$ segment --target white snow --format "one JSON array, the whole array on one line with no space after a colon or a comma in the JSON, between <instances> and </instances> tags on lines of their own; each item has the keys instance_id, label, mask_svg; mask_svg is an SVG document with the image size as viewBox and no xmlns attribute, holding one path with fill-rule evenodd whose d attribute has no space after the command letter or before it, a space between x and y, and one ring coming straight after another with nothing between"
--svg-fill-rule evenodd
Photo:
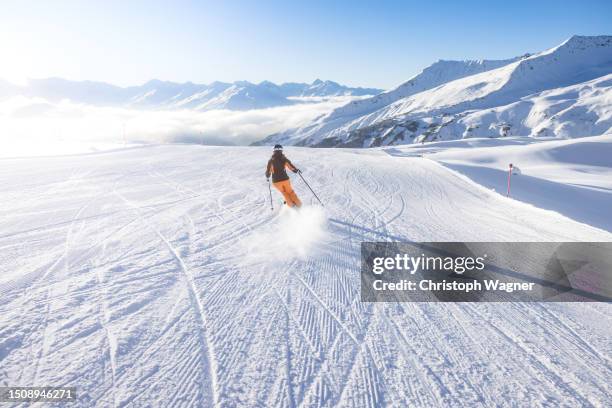
<instances>
[{"instance_id":1,"label":"white snow","mask_svg":"<svg viewBox=\"0 0 612 408\"><path fill-rule=\"evenodd\" d=\"M511 180L511 197L532 204L538 207L553 210L574 219L612 232L612 134L578 139L562 140L538 139L514 137L495 139L467 139L456 141L439 142L386 149L387 153L396 156L422 157L433 160L461 173L478 183L503 195L507 195L507 180L510 163L520 169L514 171Z\"/></svg>"},{"instance_id":2,"label":"white snow","mask_svg":"<svg viewBox=\"0 0 612 408\"><path fill-rule=\"evenodd\" d=\"M190 146L153 146L112 152L48 158L0 160L0 249L0 385L76 385L81 406L425 406L608 406L610 401L612 307L604 303L500 303L492 304L362 303L359 299L359 250L361 241L411 240L416 241L612 241L609 232L492 192L434 161L418 157L396 157L379 150L341 150L290 148L286 152L326 204L321 210L302 182L294 177L291 182L306 205L303 212L271 211L264 169L270 149ZM575 172L557 173L558 169L541 169L576 182L585 164L573 162L581 145L559 143L546 150L541 144L502 148L524 171L518 178L529 177L546 155L577 166ZM507 156L482 148L462 157L459 149L437 153L445 165L505 163ZM609 137L590 141L610 145ZM586 185L597 178L588 172ZM276 208L281 197L273 191Z\"/></svg>"}]
</instances>

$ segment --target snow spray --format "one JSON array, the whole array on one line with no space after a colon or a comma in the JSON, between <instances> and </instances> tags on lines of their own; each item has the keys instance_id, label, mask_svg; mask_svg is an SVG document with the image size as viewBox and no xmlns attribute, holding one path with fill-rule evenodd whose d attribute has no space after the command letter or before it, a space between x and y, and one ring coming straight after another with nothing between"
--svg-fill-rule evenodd
<instances>
[{"instance_id":1,"label":"snow spray","mask_svg":"<svg viewBox=\"0 0 612 408\"><path fill-rule=\"evenodd\" d=\"M268 224L250 234L245 240L247 256L250 261L267 260L273 261L291 259L303 259L313 254L319 244L323 242L327 232L327 217L324 209L318 206L304 206L298 210L282 206L278 215Z\"/></svg>"}]
</instances>

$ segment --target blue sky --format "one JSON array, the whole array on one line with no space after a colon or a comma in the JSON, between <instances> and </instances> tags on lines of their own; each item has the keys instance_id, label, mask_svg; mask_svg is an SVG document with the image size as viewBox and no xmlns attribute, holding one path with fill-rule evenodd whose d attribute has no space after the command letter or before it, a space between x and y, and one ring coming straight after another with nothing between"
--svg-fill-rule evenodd
<instances>
[{"instance_id":1,"label":"blue sky","mask_svg":"<svg viewBox=\"0 0 612 408\"><path fill-rule=\"evenodd\" d=\"M15 81L31 78L55 76L78 80L97 80L123 85L139 84L153 78L168 80L200 82L247 80L257 82L265 79L280 83L290 81L310 82L316 78L331 79L345 84L389 88L397 85L438 59L504 58L553 47L573 34L589 35L612 34L612 1L492 1L249 1L27 1L3 1L0 17L0 77Z\"/></svg>"}]
</instances>

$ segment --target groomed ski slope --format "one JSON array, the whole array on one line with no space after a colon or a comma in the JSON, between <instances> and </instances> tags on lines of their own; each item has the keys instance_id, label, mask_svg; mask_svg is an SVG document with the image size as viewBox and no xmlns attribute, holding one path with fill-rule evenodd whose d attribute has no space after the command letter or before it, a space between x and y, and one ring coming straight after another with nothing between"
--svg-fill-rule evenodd
<instances>
[{"instance_id":1,"label":"groomed ski slope","mask_svg":"<svg viewBox=\"0 0 612 408\"><path fill-rule=\"evenodd\" d=\"M612 232L612 134L574 139L532 138L522 137L486 138L472 138L460 140L408 145L383 149L387 153L394 156L422 157L433 160L468 177L476 183L506 195L508 167L511 162L515 167L514 175L511 180L511 196L520 201L532 204L539 208L552 210L580 222Z\"/></svg>"},{"instance_id":2,"label":"groomed ski slope","mask_svg":"<svg viewBox=\"0 0 612 408\"><path fill-rule=\"evenodd\" d=\"M300 214L278 209L280 197L274 192L275 212L270 211L268 189L263 172L271 149L188 146L157 146L104 153L50 158L0 160L0 385L77 385L80 406L423 406L610 406L612 307L601 303L493 303L438 304L430 303L372 304L359 301L359 244L364 240L483 241L612 240L610 233L496 194L432 161L414 157L392 157L382 151L317 150L289 148L287 152L327 206L319 210L303 183L294 176L293 184L307 206Z\"/></svg>"}]
</instances>

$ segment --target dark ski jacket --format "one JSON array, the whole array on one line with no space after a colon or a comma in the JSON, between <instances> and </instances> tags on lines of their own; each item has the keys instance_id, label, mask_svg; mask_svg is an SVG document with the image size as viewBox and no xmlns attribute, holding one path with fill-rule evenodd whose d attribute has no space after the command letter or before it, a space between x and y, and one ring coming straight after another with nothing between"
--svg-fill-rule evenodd
<instances>
[{"instance_id":1,"label":"dark ski jacket","mask_svg":"<svg viewBox=\"0 0 612 408\"><path fill-rule=\"evenodd\" d=\"M268 162L265 174L268 179L271 175L274 183L290 179L289 178L285 169L287 168L296 173L299 170L288 160L281 151L275 151L272 156Z\"/></svg>"}]
</instances>

